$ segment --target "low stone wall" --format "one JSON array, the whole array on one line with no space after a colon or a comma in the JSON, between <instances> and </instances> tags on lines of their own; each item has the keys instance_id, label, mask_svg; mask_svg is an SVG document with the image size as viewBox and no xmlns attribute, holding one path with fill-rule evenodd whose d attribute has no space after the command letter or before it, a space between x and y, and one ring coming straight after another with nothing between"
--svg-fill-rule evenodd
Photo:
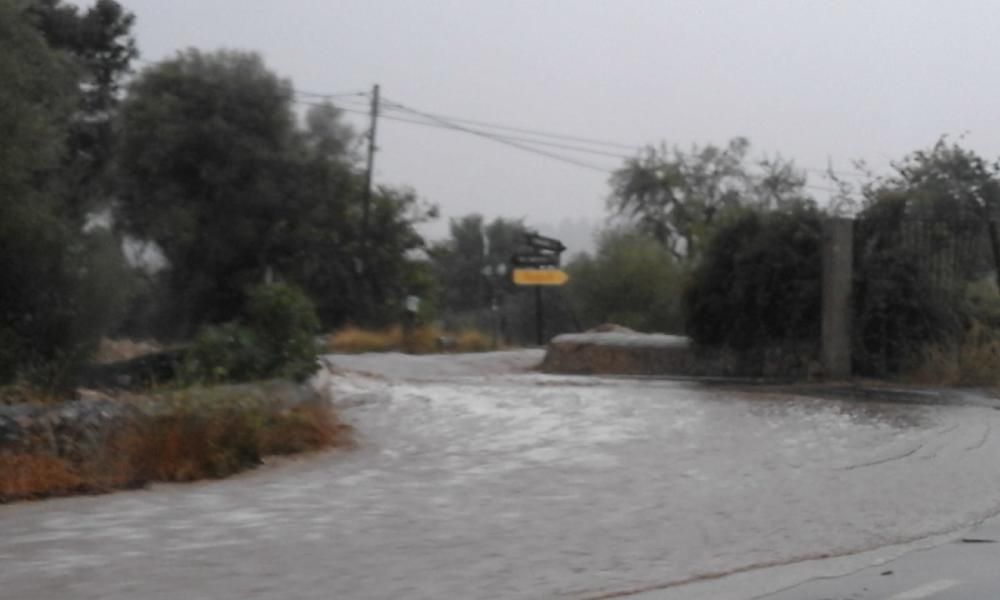
<instances>
[{"instance_id":1,"label":"low stone wall","mask_svg":"<svg viewBox=\"0 0 1000 600\"><path fill-rule=\"evenodd\" d=\"M120 430L129 419L170 413L183 394L203 394L209 402L214 395L238 396L239 400L229 406L237 410L264 405L287 410L302 405L324 403L325 399L309 386L276 380L267 382L213 387L201 392L196 389L145 395L120 393L113 396L91 391L82 391L78 398L57 403L0 405L0 455L27 452L41 452L62 457L84 456L102 448L108 436Z\"/></svg>"},{"instance_id":2,"label":"low stone wall","mask_svg":"<svg viewBox=\"0 0 1000 600\"><path fill-rule=\"evenodd\" d=\"M52 404L34 404L0 405L0 454L44 450L54 455L67 456L86 453L100 447L108 435L137 414L138 409L130 404L100 397L83 397L78 399Z\"/></svg>"},{"instance_id":3,"label":"low stone wall","mask_svg":"<svg viewBox=\"0 0 1000 600\"><path fill-rule=\"evenodd\" d=\"M742 353L721 349L695 348L686 337L661 334L644 334L621 328L556 336L549 344L541 368L543 372L569 374L604 374L755 378L774 379L815 379L821 375L815 343L790 344L780 347L761 347Z\"/></svg>"},{"instance_id":4,"label":"low stone wall","mask_svg":"<svg viewBox=\"0 0 1000 600\"><path fill-rule=\"evenodd\" d=\"M544 372L570 374L677 375L682 376L698 374L690 343L686 337L661 334L646 334L624 331L609 331L559 335L549 343L541 368Z\"/></svg>"}]
</instances>

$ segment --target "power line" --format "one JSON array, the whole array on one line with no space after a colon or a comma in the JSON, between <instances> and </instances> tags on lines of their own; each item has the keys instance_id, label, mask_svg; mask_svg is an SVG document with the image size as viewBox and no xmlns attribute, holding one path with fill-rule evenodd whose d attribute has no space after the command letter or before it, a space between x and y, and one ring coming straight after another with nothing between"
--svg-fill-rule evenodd
<instances>
[{"instance_id":1,"label":"power line","mask_svg":"<svg viewBox=\"0 0 1000 600\"><path fill-rule=\"evenodd\" d=\"M471 134L500 143L528 152L543 156L569 164L609 174L613 172L612 170L585 162L563 155L532 147L519 142L512 141L498 135L470 128L451 122L446 118L419 111L393 101L385 100L387 105L439 123L446 128Z\"/></svg>"},{"instance_id":2,"label":"power line","mask_svg":"<svg viewBox=\"0 0 1000 600\"><path fill-rule=\"evenodd\" d=\"M387 120L483 136L502 143L511 143L522 142L535 145L552 146L578 152L593 153L623 160L627 160L634 157L628 155L609 153L590 149L514 136L506 136L484 131L439 122L435 120L421 120L380 113L379 118ZM802 187L806 189L831 193L840 192L837 188L806 183ZM395 108L397 112L406 112L424 117L423 113L410 109L403 109L402 105L394 102L385 101L387 108ZM369 111L336 106L340 111L366 116L370 115ZM817 169L794 167L802 171L826 173L829 171ZM297 100L298 103L319 107L320 103L301 100ZM589 168L599 169L604 172L613 173L613 170L604 169L588 164ZM520 148L529 151L536 152L544 152L533 148ZM567 157L559 156L559 159L574 160ZM431 119L428 115L425 119ZM543 153L547 156L551 153Z\"/></svg>"},{"instance_id":3,"label":"power line","mask_svg":"<svg viewBox=\"0 0 1000 600\"><path fill-rule=\"evenodd\" d=\"M427 121L421 121L382 114L381 118L402 122L465 132L517 147L526 151L540 153L551 158L587 168L610 172L606 169L568 157L531 148L522 148L522 143L626 160L634 156L587 148L554 141L538 140L528 137L492 132L487 129L512 132L531 136L637 152L641 147L616 142L562 133L558 133L479 120L417 111L396 103L398 106L387 106L386 109L414 113ZM297 96L322 100L341 99L335 106L342 111L368 115L368 110L359 110L358 101L369 96L369 92L359 91L328 93L293 88L292 92ZM863 179L867 175L861 172L812 167L794 167L798 170L818 174ZM158 62L136 57L134 61L152 66ZM308 105L317 105L321 103L296 99L295 102ZM343 106L342 102L355 102L355 109ZM832 188L810 186L823 191L836 191ZM461 126L462 123L477 126L488 130Z\"/></svg>"},{"instance_id":4,"label":"power line","mask_svg":"<svg viewBox=\"0 0 1000 600\"><path fill-rule=\"evenodd\" d=\"M547 138L597 146L635 151L639 149L639 146L561 133L557 133L494 123L460 117L455 117L421 111L421 116L439 123L445 121L449 123L446 127L451 128L456 124L467 124L477 126L476 130L486 134L496 135L508 139L555 146L554 142L537 141L522 137L488 131L490 129L513 132L536 137ZM387 109L413 113L413 110L401 106L386 106ZM366 96L366 93L345 94L342 96ZM327 94L313 94L320 97L334 97ZM624 156L620 154L608 154L616 158Z\"/></svg>"},{"instance_id":5,"label":"power line","mask_svg":"<svg viewBox=\"0 0 1000 600\"><path fill-rule=\"evenodd\" d=\"M295 95L323 99L339 98L358 97L365 97L370 96L368 92L361 91L334 93L322 93L293 88L292 90Z\"/></svg>"},{"instance_id":6,"label":"power line","mask_svg":"<svg viewBox=\"0 0 1000 600\"><path fill-rule=\"evenodd\" d=\"M508 131L540 137L545 137L567 141L621 149L633 151L638 150L638 146L561 133L557 133L499 124L483 121L424 112L420 112L422 117L452 123L461 123L494 129ZM419 112L397 104L400 109L410 112Z\"/></svg>"},{"instance_id":7,"label":"power line","mask_svg":"<svg viewBox=\"0 0 1000 600\"><path fill-rule=\"evenodd\" d=\"M469 128L469 132L476 132L494 136L505 140L555 148L625 160L633 158L629 155L604 151L555 142L536 140L526 137L494 134L490 132ZM425 120L420 120L381 113L379 117L388 120L407 123L445 130L454 130L453 127ZM338 110L366 116L368 112L358 109L354 109L337 106ZM301 102L305 104L318 105L314 103Z\"/></svg>"}]
</instances>

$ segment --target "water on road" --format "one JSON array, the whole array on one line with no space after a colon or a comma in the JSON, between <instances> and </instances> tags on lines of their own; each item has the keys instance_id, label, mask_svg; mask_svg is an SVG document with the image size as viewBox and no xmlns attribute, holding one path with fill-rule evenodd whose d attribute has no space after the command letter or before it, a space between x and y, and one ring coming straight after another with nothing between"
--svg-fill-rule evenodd
<instances>
[{"instance_id":1,"label":"water on road","mask_svg":"<svg viewBox=\"0 0 1000 600\"><path fill-rule=\"evenodd\" d=\"M154 599L167 598L465 599L586 598L673 584L756 567L859 552L958 529L1000 510L999 413L988 406L945 406L817 399L665 381L549 376L524 371L537 353L505 353L473 357L333 357L336 372L317 381L331 391L343 416L357 428L358 449L331 452L219 482L164 486L136 492L0 506L0 598Z\"/></svg>"}]
</instances>

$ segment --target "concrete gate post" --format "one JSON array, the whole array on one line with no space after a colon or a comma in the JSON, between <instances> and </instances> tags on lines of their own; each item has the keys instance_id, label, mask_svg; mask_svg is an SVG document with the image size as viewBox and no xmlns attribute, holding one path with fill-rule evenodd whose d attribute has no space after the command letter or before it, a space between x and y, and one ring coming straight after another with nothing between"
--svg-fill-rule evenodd
<instances>
[{"instance_id":1,"label":"concrete gate post","mask_svg":"<svg viewBox=\"0 0 1000 600\"><path fill-rule=\"evenodd\" d=\"M822 234L822 301L821 358L824 376L828 378L840 378L849 377L851 373L851 303L853 256L853 219L836 217L824 220Z\"/></svg>"}]
</instances>

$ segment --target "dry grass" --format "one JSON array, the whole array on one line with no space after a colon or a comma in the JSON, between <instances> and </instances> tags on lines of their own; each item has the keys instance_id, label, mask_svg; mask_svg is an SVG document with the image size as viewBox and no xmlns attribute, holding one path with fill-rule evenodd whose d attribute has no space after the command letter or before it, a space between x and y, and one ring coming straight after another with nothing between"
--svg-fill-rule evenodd
<instances>
[{"instance_id":1,"label":"dry grass","mask_svg":"<svg viewBox=\"0 0 1000 600\"><path fill-rule=\"evenodd\" d=\"M426 354L440 352L483 352L494 348L490 337L475 329L465 329L458 332L447 332L436 327L428 326L415 327L407 335L399 325L380 330L366 330L351 325L330 334L327 339L328 347L331 352L344 353L384 352L401 351L416 354Z\"/></svg>"},{"instance_id":2,"label":"dry grass","mask_svg":"<svg viewBox=\"0 0 1000 600\"><path fill-rule=\"evenodd\" d=\"M353 326L348 326L328 336L327 341L329 349L334 352L349 353L384 352L401 349L402 331L399 327L391 328L379 331L366 330Z\"/></svg>"},{"instance_id":3,"label":"dry grass","mask_svg":"<svg viewBox=\"0 0 1000 600\"><path fill-rule=\"evenodd\" d=\"M154 481L180 482L224 477L257 465L268 455L299 453L337 446L351 446L350 428L339 421L328 404L301 404L291 408L279 408L262 403L220 402L207 407L197 390L162 413L138 418L108 437L100 448L84 456L56 456L49 447L14 455L0 455L0 502L81 493L97 493L141 486Z\"/></svg>"},{"instance_id":4,"label":"dry grass","mask_svg":"<svg viewBox=\"0 0 1000 600\"><path fill-rule=\"evenodd\" d=\"M0 457L0 501L19 499L28 499L51 495L63 495L80 491L84 486L83 480L65 460L47 455L8 455Z\"/></svg>"},{"instance_id":5,"label":"dry grass","mask_svg":"<svg viewBox=\"0 0 1000 600\"><path fill-rule=\"evenodd\" d=\"M1000 386L1000 334L975 322L960 343L931 345L925 346L917 355L914 368L907 371L907 378L917 383L937 385L981 386Z\"/></svg>"},{"instance_id":6,"label":"dry grass","mask_svg":"<svg viewBox=\"0 0 1000 600\"><path fill-rule=\"evenodd\" d=\"M457 352L482 352L494 349L492 339L481 332L473 329L467 329L459 332L455 337L455 347Z\"/></svg>"}]
</instances>

